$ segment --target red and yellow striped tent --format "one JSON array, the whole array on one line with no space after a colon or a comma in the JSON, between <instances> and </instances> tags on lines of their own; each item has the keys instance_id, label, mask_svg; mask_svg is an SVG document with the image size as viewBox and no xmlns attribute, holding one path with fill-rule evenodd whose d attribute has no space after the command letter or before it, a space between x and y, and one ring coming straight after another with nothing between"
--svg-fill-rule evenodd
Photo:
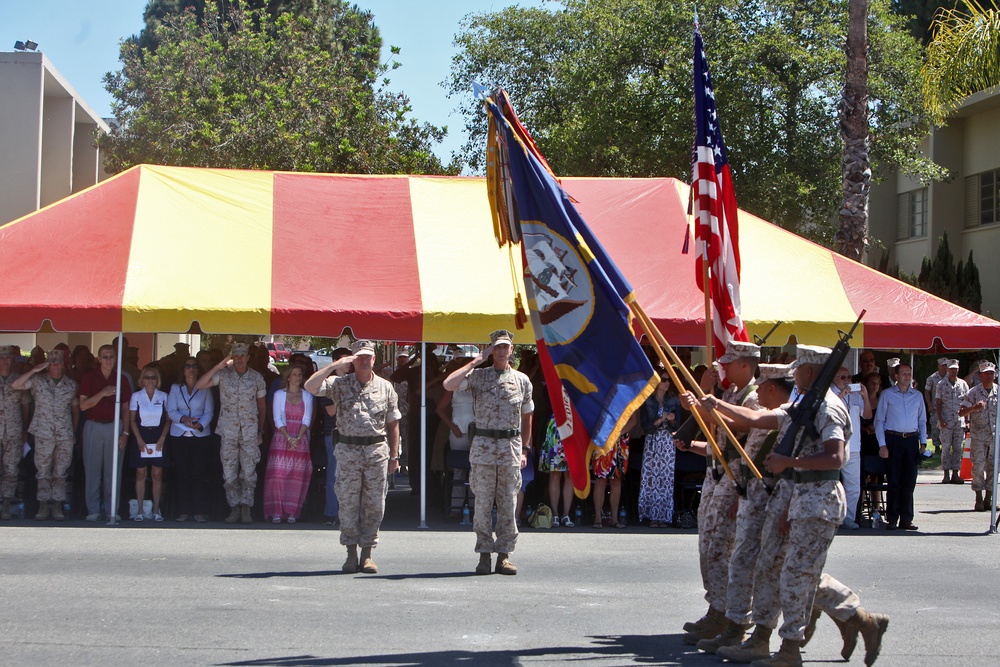
<instances>
[{"instance_id":1,"label":"red and yellow striped tent","mask_svg":"<svg viewBox=\"0 0 1000 667\"><path fill-rule=\"evenodd\" d=\"M209 332L338 335L348 326L356 336L396 341L483 341L494 328L513 328L514 293L512 273L520 280L519 264L494 242L485 181L477 178L408 176L354 176L168 167L143 165L0 228L0 263L5 267L0 306L0 330L37 332L47 320L56 331L184 332L196 328ZM740 216L743 312L750 332L762 335L777 321L784 322L770 341L783 342L793 333L803 343L833 344L838 329L848 329L863 308L868 313L854 340L854 346L915 349L1000 347L1000 324L911 287L745 213ZM694 254L681 253L687 228L687 185L673 179L566 178L563 182L583 215L636 290L637 298L674 345L704 345L703 299L695 284ZM517 338L531 343L532 335L524 330Z\"/></svg>"}]
</instances>

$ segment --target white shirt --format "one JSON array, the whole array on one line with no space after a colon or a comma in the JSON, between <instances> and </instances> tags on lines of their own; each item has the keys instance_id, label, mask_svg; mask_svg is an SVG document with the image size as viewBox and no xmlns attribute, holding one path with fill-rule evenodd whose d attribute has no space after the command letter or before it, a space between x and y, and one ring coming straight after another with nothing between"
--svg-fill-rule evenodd
<instances>
[{"instance_id":1,"label":"white shirt","mask_svg":"<svg viewBox=\"0 0 1000 667\"><path fill-rule=\"evenodd\" d=\"M275 430L279 429L286 426L285 411L287 391L283 389L279 389L275 394L272 407ZM312 408L314 397L309 392L302 390L302 400L304 404L304 412L302 424L308 427L311 423L312 413Z\"/></svg>"},{"instance_id":2,"label":"white shirt","mask_svg":"<svg viewBox=\"0 0 1000 667\"><path fill-rule=\"evenodd\" d=\"M152 398L148 395L147 391L141 390L132 394L129 405L129 409L137 412L139 424L145 427L154 427L160 424L161 419L166 409L168 395L164 392L158 389L154 391Z\"/></svg>"},{"instance_id":3,"label":"white shirt","mask_svg":"<svg viewBox=\"0 0 1000 667\"><path fill-rule=\"evenodd\" d=\"M864 401L860 394L855 392L847 392L843 393L835 386L830 387L840 398L844 402L850 416L852 429L849 445L849 452L853 454L860 453L861 443L861 415L864 409Z\"/></svg>"}]
</instances>

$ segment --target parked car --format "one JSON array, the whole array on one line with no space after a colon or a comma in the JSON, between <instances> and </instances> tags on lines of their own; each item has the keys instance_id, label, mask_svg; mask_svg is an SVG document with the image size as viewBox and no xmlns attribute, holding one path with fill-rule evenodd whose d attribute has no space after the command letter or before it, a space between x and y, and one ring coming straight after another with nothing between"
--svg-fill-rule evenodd
<instances>
[{"instance_id":1,"label":"parked car","mask_svg":"<svg viewBox=\"0 0 1000 667\"><path fill-rule=\"evenodd\" d=\"M313 361L317 369L324 368L332 363L332 351L328 348L323 348L318 350L312 350L306 353Z\"/></svg>"},{"instance_id":2,"label":"parked car","mask_svg":"<svg viewBox=\"0 0 1000 667\"><path fill-rule=\"evenodd\" d=\"M290 350L286 349L283 343L279 342L269 342L265 344L267 349L272 360L276 362L288 362L291 355Z\"/></svg>"}]
</instances>

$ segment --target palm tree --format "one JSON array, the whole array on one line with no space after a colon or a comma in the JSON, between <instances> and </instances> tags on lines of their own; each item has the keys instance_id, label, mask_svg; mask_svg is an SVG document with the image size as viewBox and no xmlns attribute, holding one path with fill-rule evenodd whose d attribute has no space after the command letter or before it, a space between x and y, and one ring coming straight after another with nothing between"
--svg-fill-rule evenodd
<instances>
[{"instance_id":1,"label":"palm tree","mask_svg":"<svg viewBox=\"0 0 1000 667\"><path fill-rule=\"evenodd\" d=\"M843 202L840 214L840 225L835 237L835 251L856 261L862 261L868 234L868 200L871 176L869 148L867 37L868 0L849 0L849 21L846 49L847 59L845 85L841 103L841 134L845 142L843 165Z\"/></svg>"},{"instance_id":2,"label":"palm tree","mask_svg":"<svg viewBox=\"0 0 1000 667\"><path fill-rule=\"evenodd\" d=\"M926 109L935 124L942 124L963 99L974 93L1000 85L1000 11L995 7L985 8L976 0L966 0L964 4L952 9L940 8L932 24L932 39L927 48L927 58L922 71L922 90Z\"/></svg>"}]
</instances>

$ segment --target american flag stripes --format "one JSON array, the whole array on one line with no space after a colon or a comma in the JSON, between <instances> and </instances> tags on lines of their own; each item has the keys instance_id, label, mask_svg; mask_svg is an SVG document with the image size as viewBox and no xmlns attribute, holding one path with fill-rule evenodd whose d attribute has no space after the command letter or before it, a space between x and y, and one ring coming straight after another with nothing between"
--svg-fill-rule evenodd
<instances>
[{"instance_id":1,"label":"american flag stripes","mask_svg":"<svg viewBox=\"0 0 1000 667\"><path fill-rule=\"evenodd\" d=\"M692 183L696 239L703 242L701 260L697 264L697 278L699 287L709 291L712 307L713 339L716 357L723 356L728 341L749 341L748 335L741 316L740 299L740 265L737 206L724 144L718 118L712 83L701 35L696 22L694 45L695 142L693 154L693 172ZM708 262L710 278L708 286L703 284L702 262Z\"/></svg>"}]
</instances>

